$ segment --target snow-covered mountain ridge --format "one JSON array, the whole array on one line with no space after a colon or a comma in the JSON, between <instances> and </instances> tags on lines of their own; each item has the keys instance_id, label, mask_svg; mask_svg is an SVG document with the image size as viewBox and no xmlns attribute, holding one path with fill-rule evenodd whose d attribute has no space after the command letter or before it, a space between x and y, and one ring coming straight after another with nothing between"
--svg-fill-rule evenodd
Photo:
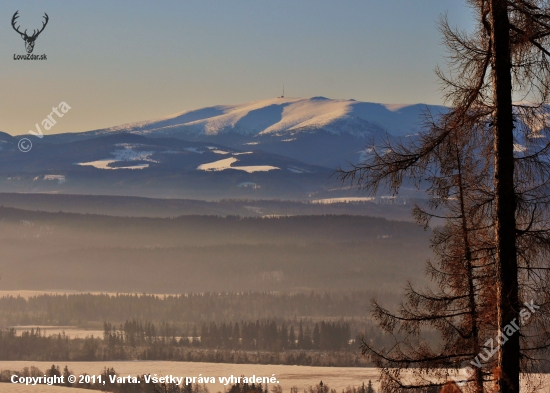
<instances>
[{"instance_id":1,"label":"snow-covered mountain ridge","mask_svg":"<svg viewBox=\"0 0 550 393\"><path fill-rule=\"evenodd\" d=\"M29 154L22 154L17 147L17 137L0 134L0 142L5 139L0 156L1 164L10 171L0 183L4 189L19 192L58 192L64 191L119 193L127 195L220 198L242 196L300 198L325 196L329 198L349 195L335 191L339 184L333 175L336 168L363 161L371 142L378 144L387 139L392 140L419 132L423 111L442 112L443 107L418 105L388 105L347 100L338 100L321 97L303 98L285 98L281 97L237 105L222 105L188 111L154 120L130 123L108 128L84 132L46 135L41 139L33 139L33 148Z\"/></svg>"},{"instance_id":2,"label":"snow-covered mountain ridge","mask_svg":"<svg viewBox=\"0 0 550 393\"><path fill-rule=\"evenodd\" d=\"M427 106L422 104L408 105L389 105L348 100L329 99L324 97L313 97L311 98L275 98L237 105L221 105L178 113L167 117L149 121L130 123L100 130L90 131L90 133L101 134L117 132L128 132L144 134L163 135L185 134L195 136L213 136L230 133L246 136L260 136L293 134L315 130L322 130L335 135L347 134L359 137L371 136L373 132L387 132L395 137L417 132L421 121L421 113L427 109L433 112L439 112L444 108L439 106Z\"/></svg>"},{"instance_id":3,"label":"snow-covered mountain ridge","mask_svg":"<svg viewBox=\"0 0 550 393\"><path fill-rule=\"evenodd\" d=\"M359 162L364 156L365 150L371 142L378 144L386 140L413 135L420 131L424 112L428 111L435 115L444 111L445 107L420 104L402 105L362 102L351 99L331 99L323 97L299 98L289 98L279 97L236 105L220 105L182 112L154 120L135 122L84 132L46 135L43 141L51 143L65 143L112 135L133 134L153 138L175 138L180 140L224 145L238 151L245 149L280 155L312 165L334 168L349 162Z\"/></svg>"}]
</instances>

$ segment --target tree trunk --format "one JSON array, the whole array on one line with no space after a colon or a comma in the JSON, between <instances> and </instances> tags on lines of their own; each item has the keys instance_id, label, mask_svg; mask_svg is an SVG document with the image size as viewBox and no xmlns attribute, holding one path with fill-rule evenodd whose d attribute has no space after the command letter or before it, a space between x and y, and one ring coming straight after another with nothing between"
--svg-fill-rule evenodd
<instances>
[{"instance_id":1,"label":"tree trunk","mask_svg":"<svg viewBox=\"0 0 550 393\"><path fill-rule=\"evenodd\" d=\"M490 0L490 8L492 48L492 73L495 110L494 118L495 212L495 231L497 266L497 281L498 331L519 317L518 280L518 268L516 250L516 224L515 219L516 205L514 184L513 137L514 124L513 119L511 66L509 22L507 2L503 0ZM499 348L497 385L500 393L519 393L520 357L520 348L519 333L516 333Z\"/></svg>"},{"instance_id":2,"label":"tree trunk","mask_svg":"<svg viewBox=\"0 0 550 393\"><path fill-rule=\"evenodd\" d=\"M462 237L464 245L464 258L467 264L469 311L471 318L471 331L473 344L472 347L474 353L478 354L481 350L479 339L478 316L478 311L475 296L475 290L473 264L472 255L469 237L468 218L465 206L465 197L464 182L462 174L462 159L460 155L460 147L457 143L456 148L457 170L457 182L459 193L460 210L462 230ZM474 393L484 393L483 373L481 368L474 368L474 380L475 382Z\"/></svg>"}]
</instances>

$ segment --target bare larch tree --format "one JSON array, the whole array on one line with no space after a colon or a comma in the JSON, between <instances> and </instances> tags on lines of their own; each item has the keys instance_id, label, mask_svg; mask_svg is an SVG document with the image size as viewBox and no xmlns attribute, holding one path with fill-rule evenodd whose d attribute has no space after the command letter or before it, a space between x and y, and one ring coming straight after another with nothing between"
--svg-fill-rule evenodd
<instances>
[{"instance_id":1,"label":"bare larch tree","mask_svg":"<svg viewBox=\"0 0 550 393\"><path fill-rule=\"evenodd\" d=\"M482 143L476 148L490 164L485 170L493 177L488 193L491 209L489 216L495 268L495 297L496 326L497 332L519 320L522 301L528 301L527 297L543 288L548 269L549 227L549 165L548 100L550 93L550 53L548 49L550 41L550 5L548 0L468 0L468 4L474 12L476 25L471 33L452 29L444 17L441 23L441 30L449 52L447 72L438 69L449 111L434 121L437 127L430 127L412 146L389 144L382 149L373 150L372 157L350 169L340 170L341 179L374 192L384 183L396 193L404 178L420 179L426 171L439 164L434 158L443 145L471 130ZM520 388L520 373L525 364L524 360L529 360L531 365L540 364L541 359L530 354L548 350L548 334L546 328L547 303L545 297L537 300L542 309L538 327L523 326L522 333L515 334L498 348L497 362L493 376L497 390L502 393L518 393ZM475 209L464 214L474 219ZM533 335L524 333L528 330L533 331Z\"/></svg>"}]
</instances>

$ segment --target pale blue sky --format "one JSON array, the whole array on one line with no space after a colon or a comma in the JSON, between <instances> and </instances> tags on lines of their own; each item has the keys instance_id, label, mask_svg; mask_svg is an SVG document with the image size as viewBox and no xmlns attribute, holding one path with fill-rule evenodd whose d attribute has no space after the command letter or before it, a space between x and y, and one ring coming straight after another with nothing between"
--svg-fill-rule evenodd
<instances>
[{"instance_id":1,"label":"pale blue sky","mask_svg":"<svg viewBox=\"0 0 550 393\"><path fill-rule=\"evenodd\" d=\"M455 0L275 0L175 1L111 0L19 1L3 0L0 4L0 130L13 134L24 134L63 100L73 108L49 133L81 131L160 117L186 110L212 105L241 103L279 96L284 82L287 96L296 97L322 96L385 103L441 103L441 96L433 69L437 64L444 65L445 52L437 26L438 17L447 11L452 23L468 29L471 22L464 2ZM11 27L10 21L15 10L20 10L20 25L31 30L40 26L43 13L48 12L50 22L36 42L34 54L47 54L48 61L15 61L12 56L25 53L23 40Z\"/></svg>"}]
</instances>

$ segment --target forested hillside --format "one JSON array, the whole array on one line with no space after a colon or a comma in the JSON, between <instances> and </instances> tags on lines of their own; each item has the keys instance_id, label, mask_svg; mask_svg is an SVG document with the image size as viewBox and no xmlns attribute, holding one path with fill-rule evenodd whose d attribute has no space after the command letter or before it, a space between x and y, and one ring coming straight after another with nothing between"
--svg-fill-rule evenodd
<instances>
[{"instance_id":1,"label":"forested hillside","mask_svg":"<svg viewBox=\"0 0 550 393\"><path fill-rule=\"evenodd\" d=\"M118 217L84 214L39 212L0 207L0 267L2 274L0 289L20 289L176 293L219 291L312 290L361 289L398 291L405 279L422 277L423 261L430 256L426 231L414 224L370 217L345 215L264 217L216 216L184 216L173 218Z\"/></svg>"}]
</instances>

